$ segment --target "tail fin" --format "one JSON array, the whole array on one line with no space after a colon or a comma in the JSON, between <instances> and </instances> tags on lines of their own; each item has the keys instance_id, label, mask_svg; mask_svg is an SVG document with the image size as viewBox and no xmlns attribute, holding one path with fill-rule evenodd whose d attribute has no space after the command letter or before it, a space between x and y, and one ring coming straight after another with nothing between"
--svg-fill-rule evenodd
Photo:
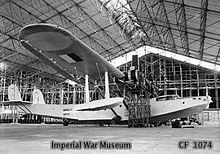
<instances>
[{"instance_id":1,"label":"tail fin","mask_svg":"<svg viewBox=\"0 0 220 154\"><path fill-rule=\"evenodd\" d=\"M45 104L44 98L42 92L38 89L34 89L33 92L33 104Z\"/></svg>"},{"instance_id":2,"label":"tail fin","mask_svg":"<svg viewBox=\"0 0 220 154\"><path fill-rule=\"evenodd\" d=\"M22 101L20 92L19 91L18 87L14 84L13 84L9 86L8 89L8 97L9 101Z\"/></svg>"}]
</instances>

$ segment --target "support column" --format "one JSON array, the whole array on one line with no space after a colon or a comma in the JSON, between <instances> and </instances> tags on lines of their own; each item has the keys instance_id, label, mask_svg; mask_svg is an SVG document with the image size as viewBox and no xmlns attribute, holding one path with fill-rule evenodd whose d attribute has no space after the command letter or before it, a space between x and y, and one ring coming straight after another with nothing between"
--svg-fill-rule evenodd
<instances>
[{"instance_id":1,"label":"support column","mask_svg":"<svg viewBox=\"0 0 220 154\"><path fill-rule=\"evenodd\" d=\"M180 65L180 85L181 97L183 97L183 76L182 69L182 65Z\"/></svg>"},{"instance_id":2,"label":"support column","mask_svg":"<svg viewBox=\"0 0 220 154\"><path fill-rule=\"evenodd\" d=\"M167 76L166 65L166 61L165 59L163 64L164 66L164 95L168 94L167 93Z\"/></svg>"},{"instance_id":3,"label":"support column","mask_svg":"<svg viewBox=\"0 0 220 154\"><path fill-rule=\"evenodd\" d=\"M76 104L76 89L75 91L76 87L74 85L73 92L73 104Z\"/></svg>"},{"instance_id":4,"label":"support column","mask_svg":"<svg viewBox=\"0 0 220 154\"><path fill-rule=\"evenodd\" d=\"M70 99L69 101L70 97L70 84L68 79L68 81L67 94L67 104L70 104ZM75 104L76 103L74 99L73 104ZM75 88L74 87L74 89L75 89Z\"/></svg>"},{"instance_id":5,"label":"support column","mask_svg":"<svg viewBox=\"0 0 220 154\"><path fill-rule=\"evenodd\" d=\"M200 96L199 88L200 89L199 87L200 85L199 81L200 83L199 78L199 73L198 72L199 70L197 68L197 96Z\"/></svg>"},{"instance_id":6,"label":"support column","mask_svg":"<svg viewBox=\"0 0 220 154\"><path fill-rule=\"evenodd\" d=\"M63 100L64 97L64 89L62 87L60 90L60 104L64 104L63 103L64 98Z\"/></svg>"},{"instance_id":7,"label":"support column","mask_svg":"<svg viewBox=\"0 0 220 154\"><path fill-rule=\"evenodd\" d=\"M2 95L2 101L5 101L4 96L5 98L5 92L6 84L5 86L6 82L6 72L4 68L4 73L2 73L3 75L2 74L3 85L2 90L3 88ZM3 114L4 108L4 104L2 104L1 108L2 106L1 118L3 121Z\"/></svg>"},{"instance_id":8,"label":"support column","mask_svg":"<svg viewBox=\"0 0 220 154\"><path fill-rule=\"evenodd\" d=\"M85 103L88 103L89 101L89 84L88 77L89 79L88 75L85 75Z\"/></svg>"},{"instance_id":9,"label":"support column","mask_svg":"<svg viewBox=\"0 0 220 154\"><path fill-rule=\"evenodd\" d=\"M216 100L215 98L216 102L216 106L214 107L219 108L219 98L218 93L217 80L217 74L215 72L214 76L215 82L215 94Z\"/></svg>"},{"instance_id":10,"label":"support column","mask_svg":"<svg viewBox=\"0 0 220 154\"><path fill-rule=\"evenodd\" d=\"M108 76L108 72L105 72L105 99L106 99L110 98L109 89L109 83Z\"/></svg>"},{"instance_id":11,"label":"support column","mask_svg":"<svg viewBox=\"0 0 220 154\"><path fill-rule=\"evenodd\" d=\"M189 67L189 86L190 84L189 89L189 94L190 92L189 96L192 97L192 84L191 86L192 78L192 69L193 68Z\"/></svg>"}]
</instances>

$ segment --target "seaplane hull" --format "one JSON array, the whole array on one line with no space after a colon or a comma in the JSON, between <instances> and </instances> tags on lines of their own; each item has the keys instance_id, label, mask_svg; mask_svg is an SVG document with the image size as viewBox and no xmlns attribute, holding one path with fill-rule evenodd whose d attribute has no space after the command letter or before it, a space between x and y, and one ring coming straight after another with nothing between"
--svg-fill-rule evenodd
<instances>
[{"instance_id":1,"label":"seaplane hull","mask_svg":"<svg viewBox=\"0 0 220 154\"><path fill-rule=\"evenodd\" d=\"M30 105L20 106L20 108L28 113L50 117L59 118L63 118L75 121L77 123L110 123L115 116L120 116L121 123L127 123L128 119L128 112L125 106L122 102L123 98L118 97L118 98L105 99L94 101L89 103L81 104L60 105L46 104L34 104ZM201 113L204 109L208 107L211 100L209 96L202 96L200 97L196 97L188 98L173 100L159 101L155 101L155 99L151 99L150 103L151 107L151 122L153 123L157 122L170 120L178 118L186 117ZM109 108L108 104L114 104L111 110L109 109L95 110L95 104L93 107L92 104L98 103L97 102Z\"/></svg>"},{"instance_id":2,"label":"seaplane hull","mask_svg":"<svg viewBox=\"0 0 220 154\"><path fill-rule=\"evenodd\" d=\"M185 98L180 98L174 95L163 96L159 98L166 99L168 100L158 100L157 102L156 98L152 99L151 100L151 121L153 122L166 121L172 119L186 117L192 116L192 115L201 113L205 108L207 108L212 101L210 96L201 96Z\"/></svg>"},{"instance_id":3,"label":"seaplane hull","mask_svg":"<svg viewBox=\"0 0 220 154\"><path fill-rule=\"evenodd\" d=\"M123 98L110 98L109 89L109 83L108 74L117 78L123 78L124 74L120 70L116 68L99 54L71 33L65 29L55 25L43 23L34 24L28 25L21 29L19 33L19 38L23 46L40 59L63 76L76 82L79 82L78 77L85 76L85 103L81 104L76 104L60 105L47 104L44 102L43 95L39 90L35 90L34 93L33 102L28 102L22 101L18 88L15 86L11 86L8 94L9 98L9 102L2 102L2 104L12 105L16 105L26 113L66 119L70 119L80 121L88 121L111 120L115 117L120 117L119 119L123 122L128 120L128 112L123 102ZM205 104L209 103L208 99L203 98L200 100L189 100L181 99L162 101L151 100L151 120L163 120L176 118L182 116L184 117L202 110L206 106ZM90 81L98 80L104 76L105 76L105 99L98 100L90 102L89 93L89 76L94 80Z\"/></svg>"},{"instance_id":4,"label":"seaplane hull","mask_svg":"<svg viewBox=\"0 0 220 154\"><path fill-rule=\"evenodd\" d=\"M96 103L96 101L91 102L83 104L56 105L52 104L29 104L19 105L19 108L25 113L29 113L37 115L42 115L48 117L67 119L76 123L104 123L109 124L115 116L120 116L121 124L126 124L128 120L128 112L124 104L122 102L124 98L115 98L98 100L98 102L102 104L106 104L106 108L110 104L114 104L112 110L108 109L98 110L94 110L95 106L93 107L89 104ZM208 107L211 100L205 96L200 97L194 97L198 99L193 101L193 98L182 99L166 101L157 101L151 100L151 122L153 123L157 122L170 120L178 118L186 117L201 113L204 109ZM87 110L79 110L83 108ZM199 101L198 98L202 98Z\"/></svg>"},{"instance_id":5,"label":"seaplane hull","mask_svg":"<svg viewBox=\"0 0 220 154\"><path fill-rule=\"evenodd\" d=\"M21 110L22 110L26 113L29 113L37 115L41 115L49 117L60 118L70 119L77 120L98 120L102 119L106 120L110 120L115 116L114 113L108 108L114 108L123 102L123 98L118 97L118 98L103 99L89 102L90 103L78 104L66 104L62 105L48 104L36 104L21 106L19 106ZM100 104L97 108L95 104Z\"/></svg>"},{"instance_id":6,"label":"seaplane hull","mask_svg":"<svg viewBox=\"0 0 220 154\"><path fill-rule=\"evenodd\" d=\"M151 117L151 122L155 122L166 121L178 118L180 118L192 116L192 115L201 113L207 106L207 104L201 104L203 105L199 105L192 107L187 108L180 110L168 113L154 116Z\"/></svg>"}]
</instances>

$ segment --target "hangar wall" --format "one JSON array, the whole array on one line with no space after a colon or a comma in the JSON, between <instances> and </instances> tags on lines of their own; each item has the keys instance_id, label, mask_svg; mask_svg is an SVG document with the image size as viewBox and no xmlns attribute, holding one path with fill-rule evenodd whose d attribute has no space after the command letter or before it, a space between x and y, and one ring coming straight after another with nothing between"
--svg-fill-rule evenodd
<instances>
[{"instance_id":1,"label":"hangar wall","mask_svg":"<svg viewBox=\"0 0 220 154\"><path fill-rule=\"evenodd\" d=\"M68 81L64 78L58 76L43 72L35 72L28 70L27 70L20 69L13 72L7 72L7 70L0 70L0 101L7 101L8 99L7 92L8 86L12 84L16 84L19 88L21 95L22 99L25 101L31 101L32 97L32 92L35 87L41 90L44 96L45 102L48 104L80 104L84 102L84 87L79 85L75 87L72 83L66 82ZM101 98L101 94L104 95L104 91L98 91L90 90L90 96L92 100L100 99Z\"/></svg>"},{"instance_id":2,"label":"hangar wall","mask_svg":"<svg viewBox=\"0 0 220 154\"><path fill-rule=\"evenodd\" d=\"M210 108L219 108L220 104L220 73L213 70L209 70L198 66L194 66L186 63L184 63L155 54L151 53L139 58L139 67L141 72L145 74L148 79L154 82L154 84L159 88L158 95L177 94L182 97L199 96L206 96L206 90L211 97L212 97L213 103L210 104ZM131 66L131 62L123 65L118 68L122 71L126 71Z\"/></svg>"}]
</instances>

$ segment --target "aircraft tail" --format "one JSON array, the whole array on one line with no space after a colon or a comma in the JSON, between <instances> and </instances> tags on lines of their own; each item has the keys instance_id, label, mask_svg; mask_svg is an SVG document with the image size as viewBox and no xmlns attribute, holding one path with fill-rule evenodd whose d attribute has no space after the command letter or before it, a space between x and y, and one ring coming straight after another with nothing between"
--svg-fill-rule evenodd
<instances>
[{"instance_id":1,"label":"aircraft tail","mask_svg":"<svg viewBox=\"0 0 220 154\"><path fill-rule=\"evenodd\" d=\"M16 105L14 106L21 105L30 105L33 103L29 101L22 101L21 94L19 91L18 87L14 84L13 84L9 86L8 89L8 100L10 101L0 101L0 104L9 105Z\"/></svg>"},{"instance_id":2,"label":"aircraft tail","mask_svg":"<svg viewBox=\"0 0 220 154\"><path fill-rule=\"evenodd\" d=\"M33 104L45 104L44 98L42 92L38 89L34 89L33 92Z\"/></svg>"},{"instance_id":3,"label":"aircraft tail","mask_svg":"<svg viewBox=\"0 0 220 154\"><path fill-rule=\"evenodd\" d=\"M18 87L14 84L13 84L9 86L8 89L8 97L9 101L22 101L20 92L19 91Z\"/></svg>"}]
</instances>

